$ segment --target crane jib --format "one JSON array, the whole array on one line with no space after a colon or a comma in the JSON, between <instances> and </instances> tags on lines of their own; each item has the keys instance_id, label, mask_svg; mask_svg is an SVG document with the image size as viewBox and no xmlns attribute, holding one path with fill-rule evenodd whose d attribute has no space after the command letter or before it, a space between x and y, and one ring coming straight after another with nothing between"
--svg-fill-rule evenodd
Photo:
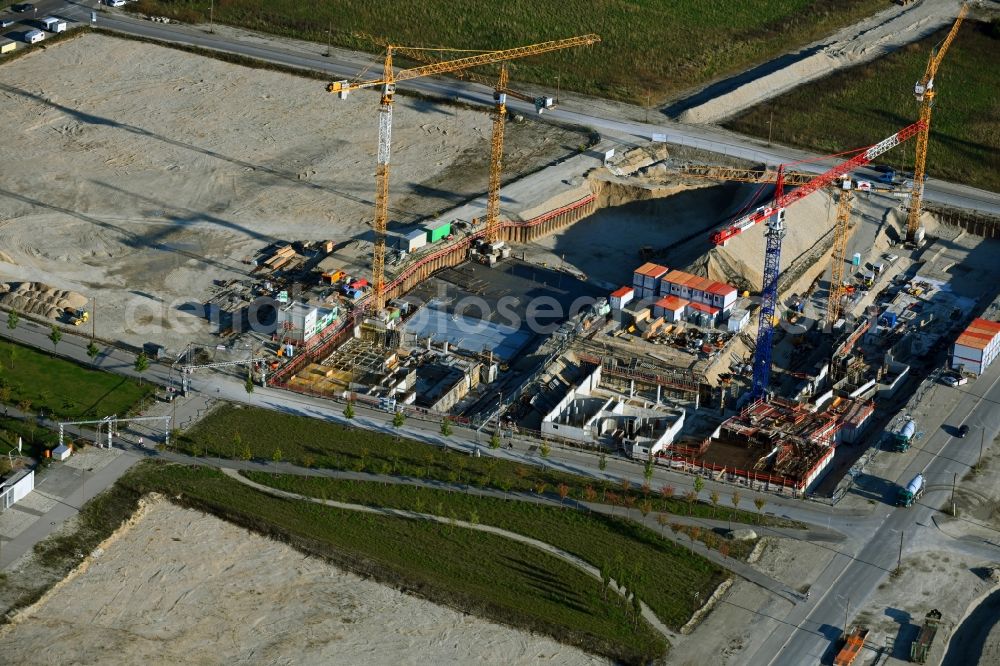
<instances>
[{"instance_id":1,"label":"crane jib","mask_svg":"<svg viewBox=\"0 0 1000 666\"><path fill-rule=\"evenodd\" d=\"M924 127L924 121L918 121L876 144L868 148L863 152L819 175L776 200L772 200L763 206L731 223L728 227L712 234L711 240L715 244L720 244L734 236L765 220L772 215L775 209L783 209L802 198L827 185L834 180L865 164L915 135Z\"/></svg>"}]
</instances>

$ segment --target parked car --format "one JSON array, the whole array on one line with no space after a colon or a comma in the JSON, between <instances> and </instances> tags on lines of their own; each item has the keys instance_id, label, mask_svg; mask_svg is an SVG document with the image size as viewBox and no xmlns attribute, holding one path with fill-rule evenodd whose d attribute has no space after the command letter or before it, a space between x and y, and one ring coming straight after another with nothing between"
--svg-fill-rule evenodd
<instances>
[{"instance_id":1,"label":"parked car","mask_svg":"<svg viewBox=\"0 0 1000 666\"><path fill-rule=\"evenodd\" d=\"M876 178L882 183L891 184L894 182L896 174L895 169L891 167L883 165L878 165L871 167L871 170L879 174Z\"/></svg>"},{"instance_id":2,"label":"parked car","mask_svg":"<svg viewBox=\"0 0 1000 666\"><path fill-rule=\"evenodd\" d=\"M36 10L35 6L31 3L20 3L12 5L12 10L19 13L32 12Z\"/></svg>"},{"instance_id":3,"label":"parked car","mask_svg":"<svg viewBox=\"0 0 1000 666\"><path fill-rule=\"evenodd\" d=\"M6 19L0 19L0 28L5 28L9 27L15 23L16 22L12 19L8 19L4 18Z\"/></svg>"},{"instance_id":4,"label":"parked car","mask_svg":"<svg viewBox=\"0 0 1000 666\"><path fill-rule=\"evenodd\" d=\"M946 374L941 377L941 382L950 387L956 387L964 385L968 383L968 378L962 375Z\"/></svg>"},{"instance_id":5,"label":"parked car","mask_svg":"<svg viewBox=\"0 0 1000 666\"><path fill-rule=\"evenodd\" d=\"M970 429L968 425L962 425L958 431L958 438L964 438L969 434Z\"/></svg>"}]
</instances>

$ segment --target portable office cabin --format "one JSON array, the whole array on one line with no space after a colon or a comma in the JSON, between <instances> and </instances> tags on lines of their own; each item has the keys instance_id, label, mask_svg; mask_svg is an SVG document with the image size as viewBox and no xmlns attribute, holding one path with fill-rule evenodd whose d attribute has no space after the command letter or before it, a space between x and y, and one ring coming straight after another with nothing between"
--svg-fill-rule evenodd
<instances>
[{"instance_id":1,"label":"portable office cabin","mask_svg":"<svg viewBox=\"0 0 1000 666\"><path fill-rule=\"evenodd\" d=\"M14 41L7 39L2 39L0 42L0 54L4 54L12 52L16 50L16 44Z\"/></svg>"},{"instance_id":2,"label":"portable office cabin","mask_svg":"<svg viewBox=\"0 0 1000 666\"><path fill-rule=\"evenodd\" d=\"M44 40L45 36L44 32L40 30L35 29L25 33L24 37L24 41L29 44L35 44L39 42Z\"/></svg>"},{"instance_id":3,"label":"portable office cabin","mask_svg":"<svg viewBox=\"0 0 1000 666\"><path fill-rule=\"evenodd\" d=\"M448 236L451 232L451 222L445 222L435 221L424 225L423 229L424 229L428 243L434 243Z\"/></svg>"},{"instance_id":4,"label":"portable office cabin","mask_svg":"<svg viewBox=\"0 0 1000 666\"><path fill-rule=\"evenodd\" d=\"M46 17L41 20L43 27L50 32L55 33L63 32L67 30L67 25L66 21L53 17Z\"/></svg>"},{"instance_id":5,"label":"portable office cabin","mask_svg":"<svg viewBox=\"0 0 1000 666\"><path fill-rule=\"evenodd\" d=\"M400 249L404 250L411 253L427 244L428 240L428 234L426 229L418 229L404 234L400 241Z\"/></svg>"}]
</instances>

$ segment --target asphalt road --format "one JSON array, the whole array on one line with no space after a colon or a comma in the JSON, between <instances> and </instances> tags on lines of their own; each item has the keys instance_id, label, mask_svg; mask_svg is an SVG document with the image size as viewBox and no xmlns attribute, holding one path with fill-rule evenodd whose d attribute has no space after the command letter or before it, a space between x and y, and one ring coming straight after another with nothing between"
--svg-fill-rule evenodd
<instances>
[{"instance_id":1,"label":"asphalt road","mask_svg":"<svg viewBox=\"0 0 1000 666\"><path fill-rule=\"evenodd\" d=\"M912 462L895 483L905 485L917 472L922 472L930 489L912 508L901 508L880 504L862 526L863 547L856 553L845 551L836 556L814 584L811 603L793 608L779 626L747 662L750 666L775 665L794 665L818 663L840 636L848 607L857 610L898 564L901 540L905 559L907 546L921 532L937 530L931 519L948 500L950 486L956 473L960 479L978 459L980 434L992 443L1000 427L1000 364L994 364L982 378L961 388L965 394L954 410L942 415L945 424L952 427L968 424L973 432L967 439L955 439L950 435L951 429L937 428L920 449L912 449ZM1000 550L988 542L978 546L959 543L941 534L942 549L953 547L994 559L1000 555Z\"/></svg>"}]
</instances>

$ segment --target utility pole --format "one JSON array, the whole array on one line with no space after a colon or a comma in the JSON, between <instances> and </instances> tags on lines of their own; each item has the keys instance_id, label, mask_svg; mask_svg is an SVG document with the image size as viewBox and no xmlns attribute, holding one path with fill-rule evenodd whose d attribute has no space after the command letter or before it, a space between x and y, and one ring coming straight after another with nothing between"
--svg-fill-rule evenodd
<instances>
[{"instance_id":1,"label":"utility pole","mask_svg":"<svg viewBox=\"0 0 1000 666\"><path fill-rule=\"evenodd\" d=\"M330 57L331 53L331 42L332 22L328 23L327 40L327 46L326 51L324 55L326 57Z\"/></svg>"},{"instance_id":2,"label":"utility pole","mask_svg":"<svg viewBox=\"0 0 1000 666\"><path fill-rule=\"evenodd\" d=\"M900 542L898 559L897 566L897 573L901 568L901 561L903 549L903 541L905 532L901 530L900 533Z\"/></svg>"},{"instance_id":3,"label":"utility pole","mask_svg":"<svg viewBox=\"0 0 1000 666\"><path fill-rule=\"evenodd\" d=\"M210 26L209 33L214 33L214 0L211 0L210 5Z\"/></svg>"},{"instance_id":4,"label":"utility pole","mask_svg":"<svg viewBox=\"0 0 1000 666\"><path fill-rule=\"evenodd\" d=\"M92 311L91 315L92 327L92 341L96 340L96 295L92 299Z\"/></svg>"},{"instance_id":5,"label":"utility pole","mask_svg":"<svg viewBox=\"0 0 1000 666\"><path fill-rule=\"evenodd\" d=\"M956 516L955 495L955 489L957 481L957 473L953 473L953 482L951 495L952 515L953 517Z\"/></svg>"},{"instance_id":6,"label":"utility pole","mask_svg":"<svg viewBox=\"0 0 1000 666\"><path fill-rule=\"evenodd\" d=\"M849 596L846 600L845 613L844 634L846 635L849 629L848 625L849 621L849 613L850 601Z\"/></svg>"},{"instance_id":7,"label":"utility pole","mask_svg":"<svg viewBox=\"0 0 1000 666\"><path fill-rule=\"evenodd\" d=\"M773 114L773 109L770 114L768 125L768 146L770 147L772 144L771 140L772 138Z\"/></svg>"},{"instance_id":8,"label":"utility pole","mask_svg":"<svg viewBox=\"0 0 1000 666\"><path fill-rule=\"evenodd\" d=\"M982 460L984 452L985 428L985 426L982 426L981 431L981 439L980 452L979 459L977 464L977 468L982 468Z\"/></svg>"}]
</instances>

